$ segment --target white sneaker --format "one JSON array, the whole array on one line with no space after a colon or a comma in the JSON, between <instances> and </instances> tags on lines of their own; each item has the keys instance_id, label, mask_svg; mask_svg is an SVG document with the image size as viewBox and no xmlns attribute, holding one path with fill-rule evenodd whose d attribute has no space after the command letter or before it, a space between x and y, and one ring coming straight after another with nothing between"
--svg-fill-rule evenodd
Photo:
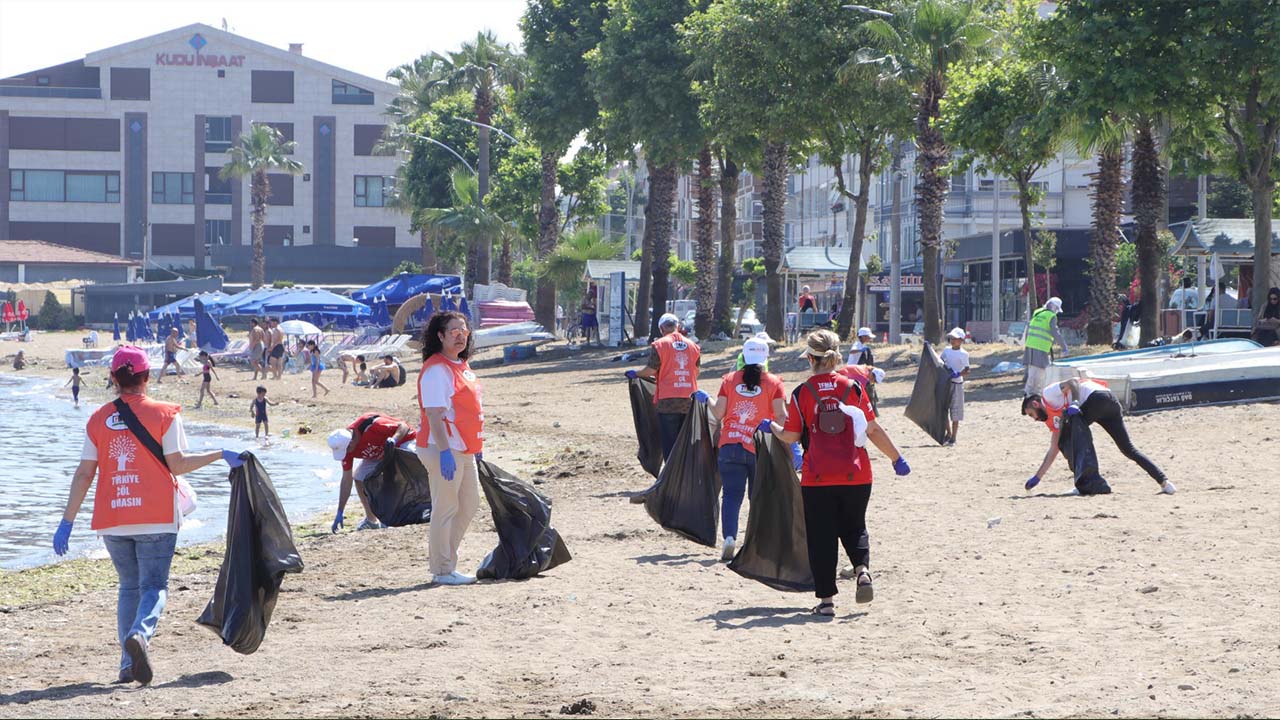
<instances>
[{"instance_id":1,"label":"white sneaker","mask_svg":"<svg viewBox=\"0 0 1280 720\"><path fill-rule=\"evenodd\" d=\"M721 558L722 562L727 562L732 559L736 550L736 544L734 536L729 536L724 539Z\"/></svg>"},{"instance_id":2,"label":"white sneaker","mask_svg":"<svg viewBox=\"0 0 1280 720\"><path fill-rule=\"evenodd\" d=\"M1068 494L1068 495L1075 496L1079 496L1080 492L1078 488L1073 487L1069 493Z\"/></svg>"},{"instance_id":3,"label":"white sneaker","mask_svg":"<svg viewBox=\"0 0 1280 720\"><path fill-rule=\"evenodd\" d=\"M1176 488L1171 481L1165 480L1161 487L1162 494L1166 494L1171 495L1176 492Z\"/></svg>"},{"instance_id":4,"label":"white sneaker","mask_svg":"<svg viewBox=\"0 0 1280 720\"><path fill-rule=\"evenodd\" d=\"M477 580L472 576L463 575L455 571L449 574L443 575L434 575L432 578L432 584L448 585L452 586L459 585L464 585L473 583Z\"/></svg>"},{"instance_id":5,"label":"white sneaker","mask_svg":"<svg viewBox=\"0 0 1280 720\"><path fill-rule=\"evenodd\" d=\"M356 528L357 531L372 530L384 529L387 527L380 522L372 522L366 518L359 523Z\"/></svg>"},{"instance_id":6,"label":"white sneaker","mask_svg":"<svg viewBox=\"0 0 1280 720\"><path fill-rule=\"evenodd\" d=\"M458 585L474 584L477 580L475 576L468 575L455 571L451 575L455 580Z\"/></svg>"}]
</instances>

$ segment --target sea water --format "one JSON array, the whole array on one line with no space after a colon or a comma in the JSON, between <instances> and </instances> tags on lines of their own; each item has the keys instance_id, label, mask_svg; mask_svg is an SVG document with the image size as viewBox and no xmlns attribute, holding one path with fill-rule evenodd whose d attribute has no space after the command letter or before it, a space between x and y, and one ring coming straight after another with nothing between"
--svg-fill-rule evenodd
<instances>
[{"instance_id":1,"label":"sea water","mask_svg":"<svg viewBox=\"0 0 1280 720\"><path fill-rule=\"evenodd\" d=\"M9 570L35 566L59 560L52 550L52 538L60 520L83 445L87 419L99 406L84 403L76 410L61 380L0 374L0 568ZM327 454L307 449L290 440L255 440L252 431L198 423L186 412L183 419L191 453L200 453L220 449L249 450L261 459L293 523L335 506L341 467ZM183 520L178 542L183 545L216 540L225 534L229 499L228 466L220 461L185 476L198 493L198 509ZM106 557L105 547L90 528L95 490L91 488L77 516L67 557Z\"/></svg>"}]
</instances>

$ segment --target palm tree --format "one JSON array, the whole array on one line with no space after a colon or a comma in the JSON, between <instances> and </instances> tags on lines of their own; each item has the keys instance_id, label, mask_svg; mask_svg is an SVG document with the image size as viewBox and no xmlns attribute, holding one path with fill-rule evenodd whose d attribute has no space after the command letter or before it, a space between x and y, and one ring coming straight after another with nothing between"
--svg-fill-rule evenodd
<instances>
[{"instance_id":1,"label":"palm tree","mask_svg":"<svg viewBox=\"0 0 1280 720\"><path fill-rule=\"evenodd\" d=\"M563 289L567 300L576 301L578 293L569 290L581 287L582 277L588 260L609 260L617 258L623 249L623 241L610 241L598 226L580 226L562 237L555 250L539 263L539 273L541 280L558 289ZM637 327L637 332L643 331Z\"/></svg>"},{"instance_id":2,"label":"palm tree","mask_svg":"<svg viewBox=\"0 0 1280 720\"><path fill-rule=\"evenodd\" d=\"M914 0L894 4L892 18L868 20L863 24L870 46L859 50L855 56L856 62L874 64L883 77L902 80L915 89L917 105L915 124L915 136L920 179L916 187L916 200L923 267L925 339L933 344L941 341L941 313L938 279L944 202L950 182L945 168L951 159L950 149L938 126L940 102L946 92L949 69L983 52L994 33L979 22L981 11L972 0Z\"/></svg>"},{"instance_id":3,"label":"palm tree","mask_svg":"<svg viewBox=\"0 0 1280 720\"><path fill-rule=\"evenodd\" d=\"M399 93L388 105L386 114L392 119L380 148L410 154L417 143L417 135L412 128L416 121L429 113L433 104L438 98L444 63L438 55L426 54L411 62L400 65L387 73L388 78L399 82ZM423 271L432 274L437 271L438 262L435 243L427 223L416 222L420 237ZM412 215L423 204L417 199L404 192L395 192L392 197L392 207ZM398 182L397 188L408 187L410 183ZM406 168L402 165L400 172L403 177Z\"/></svg>"},{"instance_id":4,"label":"palm tree","mask_svg":"<svg viewBox=\"0 0 1280 720\"><path fill-rule=\"evenodd\" d=\"M505 231L506 222L495 213L482 205L479 192L479 185L477 176L464 168L456 168L450 175L451 207L424 209L418 214L420 224L433 230L447 232L465 243L468 248L489 244Z\"/></svg>"},{"instance_id":5,"label":"palm tree","mask_svg":"<svg viewBox=\"0 0 1280 720\"><path fill-rule=\"evenodd\" d=\"M1116 307L1114 282L1116 250L1120 241L1120 222L1123 211L1125 146L1128 138L1128 126L1117 114L1112 113L1092 122L1075 119L1071 131L1083 153L1097 153L1098 170L1091 176L1091 194L1093 202L1093 221L1089 265L1089 300L1086 312L1088 319L1086 332L1088 344L1111 344L1112 322Z\"/></svg>"},{"instance_id":6,"label":"palm tree","mask_svg":"<svg viewBox=\"0 0 1280 720\"><path fill-rule=\"evenodd\" d=\"M439 67L439 77L427 84L433 91L451 94L463 89L473 95L474 120L478 131L478 201L482 202L489 189L490 163L490 127L495 109L507 99L508 93L521 89L526 70L523 58L511 45L499 42L491 30L478 33L473 41L463 43L460 49L446 55L434 54L435 61ZM489 282L490 247L483 243L469 252L467 270L469 286L477 282L483 284Z\"/></svg>"},{"instance_id":7,"label":"palm tree","mask_svg":"<svg viewBox=\"0 0 1280 720\"><path fill-rule=\"evenodd\" d=\"M713 165L710 145L704 145L700 151L697 163L697 199L698 217L695 223L696 252L695 261L697 270L695 295L696 299L695 334L701 338L709 337L713 326L716 295L717 263L715 230L716 226L716 196L718 192L718 184L713 176Z\"/></svg>"},{"instance_id":8,"label":"palm tree","mask_svg":"<svg viewBox=\"0 0 1280 720\"><path fill-rule=\"evenodd\" d=\"M289 156L296 149L293 141L284 141L278 130L266 125L254 124L249 132L241 134L233 147L228 150L228 161L218 173L222 180L239 179L251 176L252 230L253 256L251 270L251 286L256 289L265 283L264 233L268 199L272 196L267 173L273 169L295 175L302 173L303 165Z\"/></svg>"}]
</instances>

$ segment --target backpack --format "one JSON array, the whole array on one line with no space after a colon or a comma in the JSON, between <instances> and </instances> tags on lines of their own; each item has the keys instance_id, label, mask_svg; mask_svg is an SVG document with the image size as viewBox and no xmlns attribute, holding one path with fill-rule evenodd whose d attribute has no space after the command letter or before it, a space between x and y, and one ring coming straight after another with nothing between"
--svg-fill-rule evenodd
<instances>
[{"instance_id":1,"label":"backpack","mask_svg":"<svg viewBox=\"0 0 1280 720\"><path fill-rule=\"evenodd\" d=\"M815 399L815 412L813 418L802 417L804 424L801 441L804 448L808 471L820 476L840 475L852 477L855 452L855 433L852 420L840 410L839 404L847 404L850 394L857 392L860 399L862 391L858 383L849 378L849 383L839 400L834 396L823 397L809 380L799 387L807 388Z\"/></svg>"}]
</instances>

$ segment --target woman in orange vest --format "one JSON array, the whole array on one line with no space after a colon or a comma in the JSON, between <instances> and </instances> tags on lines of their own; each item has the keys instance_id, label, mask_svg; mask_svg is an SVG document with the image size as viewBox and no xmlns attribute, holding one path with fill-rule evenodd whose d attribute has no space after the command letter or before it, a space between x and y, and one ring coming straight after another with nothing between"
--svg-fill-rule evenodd
<instances>
[{"instance_id":1,"label":"woman in orange vest","mask_svg":"<svg viewBox=\"0 0 1280 720\"><path fill-rule=\"evenodd\" d=\"M56 555L67 554L74 519L97 475L91 528L102 538L115 567L119 581L117 612L118 639L123 648L117 682L151 683L153 674L147 650L166 602L168 578L182 516L179 505L176 475L186 474L223 458L232 468L244 464L236 451L224 450L189 455L179 405L153 400L145 396L151 368L145 351L127 344L116 351L111 362L111 375L119 390L119 400L103 405L89 418L81 460L74 475L64 513L53 540Z\"/></svg>"},{"instance_id":2,"label":"woman in orange vest","mask_svg":"<svg viewBox=\"0 0 1280 720\"><path fill-rule=\"evenodd\" d=\"M432 510L429 532L429 566L433 583L445 585L463 585L475 582L475 577L457 572L458 549L468 526L479 507L478 460L483 448L483 417L480 386L468 363L474 347L467 317L458 311L435 312L424 331L422 342L423 364L418 383L421 426L416 439L416 452L428 471Z\"/></svg>"}]
</instances>

